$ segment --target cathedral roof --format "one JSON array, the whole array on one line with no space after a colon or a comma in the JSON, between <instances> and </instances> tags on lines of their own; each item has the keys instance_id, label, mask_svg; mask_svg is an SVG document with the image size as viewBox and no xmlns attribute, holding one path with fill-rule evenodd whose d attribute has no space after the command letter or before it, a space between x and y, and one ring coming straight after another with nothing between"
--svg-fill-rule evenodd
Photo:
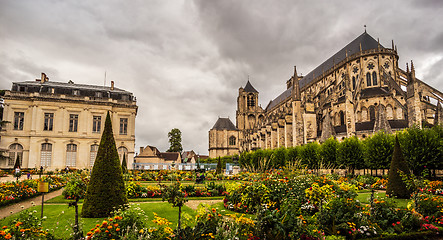
<instances>
[{"instance_id":1,"label":"cathedral roof","mask_svg":"<svg viewBox=\"0 0 443 240\"><path fill-rule=\"evenodd\" d=\"M233 124L229 118L219 118L215 124L212 129L215 130L237 130L237 129L234 124Z\"/></svg>"},{"instance_id":2,"label":"cathedral roof","mask_svg":"<svg viewBox=\"0 0 443 240\"><path fill-rule=\"evenodd\" d=\"M306 86L310 83L317 77L321 75L328 70L334 67L334 65L339 63L345 59L347 55L349 56L354 54L360 52L360 43L361 45L361 50L364 51L377 48L379 44L377 40L376 40L365 31L365 32L352 41L343 48L317 67L312 71L302 78L299 82L300 89ZM289 88L269 103L265 110L271 109L292 95L292 88ZM379 48L383 48L382 44Z\"/></svg>"},{"instance_id":3,"label":"cathedral roof","mask_svg":"<svg viewBox=\"0 0 443 240\"><path fill-rule=\"evenodd\" d=\"M244 91L247 92L253 92L258 93L258 91L253 87L249 81L248 79L248 81L245 87L244 86Z\"/></svg>"},{"instance_id":4,"label":"cathedral roof","mask_svg":"<svg viewBox=\"0 0 443 240\"><path fill-rule=\"evenodd\" d=\"M305 76L300 80L300 88L302 88L310 83L317 77L324 73L323 72L328 70L335 66L333 64L337 64L345 59L347 55L349 56L354 54L360 52L360 43L361 45L361 50L364 51L377 48L379 44L377 40L376 40L365 31L364 33L359 36L343 48L312 71ZM380 49L384 47L380 45Z\"/></svg>"}]
</instances>

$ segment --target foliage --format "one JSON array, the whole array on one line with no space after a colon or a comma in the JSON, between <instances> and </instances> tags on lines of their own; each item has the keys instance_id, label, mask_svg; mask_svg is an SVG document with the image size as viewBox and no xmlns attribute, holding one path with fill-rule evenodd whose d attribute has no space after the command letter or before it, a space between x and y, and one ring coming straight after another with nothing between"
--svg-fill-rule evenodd
<instances>
[{"instance_id":1,"label":"foliage","mask_svg":"<svg viewBox=\"0 0 443 240\"><path fill-rule=\"evenodd\" d=\"M113 209L118 207L128 202L125 192L122 170L120 164L118 153L115 145L115 141L113 135L111 119L108 111L105 123L105 125L96 158L92 171L90 181L87 187L87 191L82 210L82 217L104 217L109 215Z\"/></svg>"},{"instance_id":2,"label":"foliage","mask_svg":"<svg viewBox=\"0 0 443 240\"><path fill-rule=\"evenodd\" d=\"M364 140L364 155L365 163L368 168L375 169L388 169L392 159L392 155L394 147L394 139L393 135L387 134L383 131L379 131L370 137Z\"/></svg>"},{"instance_id":3,"label":"foliage","mask_svg":"<svg viewBox=\"0 0 443 240\"><path fill-rule=\"evenodd\" d=\"M361 142L359 141L357 137L353 136L354 137L347 138L341 143L340 144L337 151L338 159L338 163L349 168L353 175L354 169L360 169L364 167L363 154L363 146Z\"/></svg>"},{"instance_id":4,"label":"foliage","mask_svg":"<svg viewBox=\"0 0 443 240\"><path fill-rule=\"evenodd\" d=\"M323 143L321 144L320 153L320 158L323 162L325 164L328 166L335 165L337 165L337 151L339 144L339 142L335 139L332 137L328 139Z\"/></svg>"},{"instance_id":5,"label":"foliage","mask_svg":"<svg viewBox=\"0 0 443 240\"><path fill-rule=\"evenodd\" d=\"M221 174L222 170L222 165L221 158L219 157L217 162L216 173L217 174Z\"/></svg>"},{"instance_id":6,"label":"foliage","mask_svg":"<svg viewBox=\"0 0 443 240\"><path fill-rule=\"evenodd\" d=\"M170 146L167 152L180 152L180 154L183 150L182 143L181 144L182 139L181 135L182 135L181 131L179 129L175 128L173 128L168 134L169 142Z\"/></svg>"},{"instance_id":7,"label":"foliage","mask_svg":"<svg viewBox=\"0 0 443 240\"><path fill-rule=\"evenodd\" d=\"M74 173L74 176L67 182L62 194L64 198L76 200L84 198L89 180L87 177L83 176L83 177L79 174Z\"/></svg>"},{"instance_id":8,"label":"foliage","mask_svg":"<svg viewBox=\"0 0 443 240\"><path fill-rule=\"evenodd\" d=\"M41 225L42 219L36 215L37 211L33 210L35 211L23 210L18 217L10 222L9 226L3 226L0 231L0 239L47 239L49 240L54 238L49 232L42 229Z\"/></svg>"},{"instance_id":9,"label":"foliage","mask_svg":"<svg viewBox=\"0 0 443 240\"><path fill-rule=\"evenodd\" d=\"M320 166L318 165L319 159L320 146L317 142L313 142L307 144L302 147L299 155L301 160L302 164L306 165L310 169L316 169Z\"/></svg>"},{"instance_id":10,"label":"foliage","mask_svg":"<svg viewBox=\"0 0 443 240\"><path fill-rule=\"evenodd\" d=\"M443 139L441 136L441 127L438 126L431 129L427 128L420 129L419 127L415 126L404 130L399 136L399 140L405 158L414 174L420 177L425 170L426 169L443 169L443 163L441 160L443 157Z\"/></svg>"},{"instance_id":11,"label":"foliage","mask_svg":"<svg viewBox=\"0 0 443 240\"><path fill-rule=\"evenodd\" d=\"M399 172L409 175L409 170L408 165L404 159L398 140L398 138L395 138L394 150L389 172L386 194L391 196L395 196L399 198L409 198L411 192L407 187L405 182Z\"/></svg>"},{"instance_id":12,"label":"foliage","mask_svg":"<svg viewBox=\"0 0 443 240\"><path fill-rule=\"evenodd\" d=\"M123 154L122 165L121 164L123 174L126 174L128 171L127 167L126 154Z\"/></svg>"}]
</instances>

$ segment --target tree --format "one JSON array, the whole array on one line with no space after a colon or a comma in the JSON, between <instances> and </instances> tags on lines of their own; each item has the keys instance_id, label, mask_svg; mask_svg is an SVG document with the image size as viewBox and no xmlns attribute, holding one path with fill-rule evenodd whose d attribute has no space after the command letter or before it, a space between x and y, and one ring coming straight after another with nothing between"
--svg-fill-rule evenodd
<instances>
[{"instance_id":1,"label":"tree","mask_svg":"<svg viewBox=\"0 0 443 240\"><path fill-rule=\"evenodd\" d=\"M337 163L337 151L339 144L337 140L332 137L328 138L325 142L321 144L320 151L320 158L325 167L329 167L334 168Z\"/></svg>"},{"instance_id":2,"label":"tree","mask_svg":"<svg viewBox=\"0 0 443 240\"><path fill-rule=\"evenodd\" d=\"M180 182L176 180L176 182L168 186L166 185L160 185L162 190L162 201L166 200L174 206L172 207L178 207L179 209L178 222L178 233L180 233L181 227L181 208L188 199L186 195L182 190L182 186Z\"/></svg>"},{"instance_id":3,"label":"tree","mask_svg":"<svg viewBox=\"0 0 443 240\"><path fill-rule=\"evenodd\" d=\"M386 134L384 131L380 131L375 134L364 141L364 157L366 166L370 168L372 173L372 169L385 169L389 168L390 163L392 159L392 155L394 147L394 138L392 134Z\"/></svg>"},{"instance_id":4,"label":"tree","mask_svg":"<svg viewBox=\"0 0 443 240\"><path fill-rule=\"evenodd\" d=\"M123 174L126 174L127 172L127 167L126 154L123 154L122 167L121 165Z\"/></svg>"},{"instance_id":5,"label":"tree","mask_svg":"<svg viewBox=\"0 0 443 240\"><path fill-rule=\"evenodd\" d=\"M306 165L309 169L313 169L317 170L319 166L318 164L319 160L319 155L320 145L316 142L312 142L302 146L300 154L300 159L301 157L302 164Z\"/></svg>"},{"instance_id":6,"label":"tree","mask_svg":"<svg viewBox=\"0 0 443 240\"><path fill-rule=\"evenodd\" d=\"M116 208L128 203L125 188L122 171L116 146L113 134L111 119L108 111L105 123L105 125L96 158L91 174L90 182L87 187L87 191L82 210L82 217L91 218L106 217Z\"/></svg>"},{"instance_id":7,"label":"tree","mask_svg":"<svg viewBox=\"0 0 443 240\"><path fill-rule=\"evenodd\" d=\"M389 172L388 175L388 182L387 187L386 194L390 196L395 196L398 198L409 198L410 194L406 184L403 180L401 174L400 176L400 171L407 175L411 174L410 173L407 162L405 161L397 136L395 140L394 150Z\"/></svg>"},{"instance_id":8,"label":"tree","mask_svg":"<svg viewBox=\"0 0 443 240\"><path fill-rule=\"evenodd\" d=\"M182 152L183 148L181 143L182 139L181 136L181 132L179 129L175 128L168 133L168 135L170 146L167 152Z\"/></svg>"},{"instance_id":9,"label":"tree","mask_svg":"<svg viewBox=\"0 0 443 240\"><path fill-rule=\"evenodd\" d=\"M217 163L216 170L216 174L218 174L216 175L221 174L222 170L222 164L221 159L219 156Z\"/></svg>"},{"instance_id":10,"label":"tree","mask_svg":"<svg viewBox=\"0 0 443 240\"><path fill-rule=\"evenodd\" d=\"M339 144L337 153L338 159L338 163L345 167L349 169L351 174L354 174L354 170L357 169L364 167L363 156L363 147L361 143L357 137L353 136L354 137L347 138L341 143Z\"/></svg>"}]
</instances>

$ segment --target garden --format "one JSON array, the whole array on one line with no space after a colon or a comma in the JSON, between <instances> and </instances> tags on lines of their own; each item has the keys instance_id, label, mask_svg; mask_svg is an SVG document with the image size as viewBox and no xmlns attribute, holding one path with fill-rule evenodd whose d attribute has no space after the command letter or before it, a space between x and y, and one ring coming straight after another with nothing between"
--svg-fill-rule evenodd
<instances>
[{"instance_id":1,"label":"garden","mask_svg":"<svg viewBox=\"0 0 443 240\"><path fill-rule=\"evenodd\" d=\"M4 206L11 203L12 198L20 200L33 196L37 181L48 181L52 190L64 186L63 194L46 202L43 219L40 219L40 207L36 206L0 220L0 239L246 239L430 239L439 239L443 226L443 183L439 177L439 172L442 168L443 132L439 126L431 129L410 128L391 136L381 132L363 140L352 137L340 142L332 138L321 144L311 143L299 147L245 152L237 157L227 157L222 161L238 161L244 171L232 176L224 176L220 168L205 173L206 181L196 185L196 173L188 171L131 171L121 167L115 147L102 151L111 141L101 143L93 172L79 170L68 174L56 174L37 180L5 183L0 204ZM112 178L102 176L117 176Z\"/></svg>"}]
</instances>

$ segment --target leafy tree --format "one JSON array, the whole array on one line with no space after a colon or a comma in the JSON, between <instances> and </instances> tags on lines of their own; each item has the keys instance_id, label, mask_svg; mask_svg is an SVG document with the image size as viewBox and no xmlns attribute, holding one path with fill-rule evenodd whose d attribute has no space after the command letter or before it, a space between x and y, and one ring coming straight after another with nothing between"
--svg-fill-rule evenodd
<instances>
[{"instance_id":1,"label":"leafy tree","mask_svg":"<svg viewBox=\"0 0 443 240\"><path fill-rule=\"evenodd\" d=\"M296 160L298 157L299 159L299 147L289 147L291 148L287 148L287 162L292 162Z\"/></svg>"},{"instance_id":2,"label":"leafy tree","mask_svg":"<svg viewBox=\"0 0 443 240\"><path fill-rule=\"evenodd\" d=\"M90 182L87 187L87 191L82 210L82 216L86 218L91 218L106 217L115 209L128 202L125 189L122 171L117 150L115 144L110 116L108 111L104 128L96 158L91 174Z\"/></svg>"},{"instance_id":3,"label":"leafy tree","mask_svg":"<svg viewBox=\"0 0 443 240\"><path fill-rule=\"evenodd\" d=\"M123 154L122 165L121 164L123 174L125 174L129 171L127 171L127 167L126 154Z\"/></svg>"},{"instance_id":4,"label":"leafy tree","mask_svg":"<svg viewBox=\"0 0 443 240\"><path fill-rule=\"evenodd\" d=\"M385 169L389 168L392 159L392 155L394 147L394 138L392 134L387 134L383 131L379 131L364 141L364 157L366 166L371 169Z\"/></svg>"},{"instance_id":5,"label":"leafy tree","mask_svg":"<svg viewBox=\"0 0 443 240\"><path fill-rule=\"evenodd\" d=\"M331 137L321 144L320 153L320 158L325 165L329 167L333 167L333 166L337 165L337 151L339 144L339 143L335 138Z\"/></svg>"},{"instance_id":6,"label":"leafy tree","mask_svg":"<svg viewBox=\"0 0 443 240\"><path fill-rule=\"evenodd\" d=\"M181 208L188 200L185 193L183 192L181 183L178 181L168 186L163 184L161 185L162 193L162 201L166 200L174 206L172 207L178 207L179 209L178 222L178 233L180 233L181 227Z\"/></svg>"},{"instance_id":7,"label":"leafy tree","mask_svg":"<svg viewBox=\"0 0 443 240\"><path fill-rule=\"evenodd\" d=\"M286 163L287 153L287 152L286 148L282 147L279 148L274 150L273 155L272 167L277 168L284 167Z\"/></svg>"},{"instance_id":8,"label":"leafy tree","mask_svg":"<svg viewBox=\"0 0 443 240\"><path fill-rule=\"evenodd\" d=\"M432 129L427 128L421 129L416 126L404 130L399 136L399 139L401 147L403 151L404 156L410 167L415 175L421 176L423 171L426 169L437 169L442 167L441 159L443 158L443 142L440 134L438 128Z\"/></svg>"},{"instance_id":9,"label":"leafy tree","mask_svg":"<svg viewBox=\"0 0 443 240\"><path fill-rule=\"evenodd\" d=\"M63 196L69 196L69 198L74 200L74 202L69 202L69 207L73 206L75 209L75 220L73 228L74 232L74 239L82 239L83 237L83 233L80 227L78 220L78 202L83 196L86 190L87 185L86 184L82 178L81 175L74 175L74 177L69 180L66 185L63 192Z\"/></svg>"},{"instance_id":10,"label":"leafy tree","mask_svg":"<svg viewBox=\"0 0 443 240\"><path fill-rule=\"evenodd\" d=\"M399 172L403 172L404 174L409 175L410 173L407 162L405 160L397 137L396 136L393 155L388 176L388 182L387 187L386 194L390 196L395 196L398 198L409 198L410 192L407 187L406 183L403 181L402 177Z\"/></svg>"},{"instance_id":11,"label":"leafy tree","mask_svg":"<svg viewBox=\"0 0 443 240\"><path fill-rule=\"evenodd\" d=\"M312 142L305 145L301 148L300 156L303 164L307 166L311 169L318 169L319 165L318 166L319 159L319 155L320 145L316 142Z\"/></svg>"},{"instance_id":12,"label":"leafy tree","mask_svg":"<svg viewBox=\"0 0 443 240\"><path fill-rule=\"evenodd\" d=\"M173 128L168 134L168 135L170 146L167 152L182 152L183 149L181 141L182 141L181 134L182 134L180 130L176 128Z\"/></svg>"},{"instance_id":13,"label":"leafy tree","mask_svg":"<svg viewBox=\"0 0 443 240\"><path fill-rule=\"evenodd\" d=\"M347 138L341 143L339 144L337 153L338 157L338 163L348 168L349 169L351 174L354 174L354 169L359 169L364 167L363 156L363 147L361 143L357 137L353 136L354 137Z\"/></svg>"}]
</instances>

